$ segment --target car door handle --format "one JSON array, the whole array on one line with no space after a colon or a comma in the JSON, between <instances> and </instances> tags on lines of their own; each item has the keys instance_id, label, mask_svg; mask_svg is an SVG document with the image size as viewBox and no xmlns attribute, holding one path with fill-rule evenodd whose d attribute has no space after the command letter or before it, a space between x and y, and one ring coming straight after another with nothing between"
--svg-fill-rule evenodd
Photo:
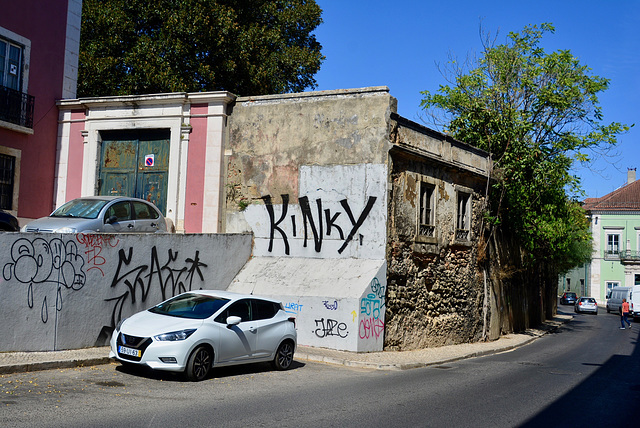
<instances>
[{"instance_id":1,"label":"car door handle","mask_svg":"<svg viewBox=\"0 0 640 428\"><path fill-rule=\"evenodd\" d=\"M158 224L156 223L151 223L151 224L150 226L154 228L157 228L158 226Z\"/></svg>"},{"instance_id":2,"label":"car door handle","mask_svg":"<svg viewBox=\"0 0 640 428\"><path fill-rule=\"evenodd\" d=\"M249 326L249 331L252 333L257 333L257 328L255 326L251 326L250 328Z\"/></svg>"},{"instance_id":3,"label":"car door handle","mask_svg":"<svg viewBox=\"0 0 640 428\"><path fill-rule=\"evenodd\" d=\"M127 228L132 229L134 228L134 225L130 223L130 224L127 225Z\"/></svg>"}]
</instances>

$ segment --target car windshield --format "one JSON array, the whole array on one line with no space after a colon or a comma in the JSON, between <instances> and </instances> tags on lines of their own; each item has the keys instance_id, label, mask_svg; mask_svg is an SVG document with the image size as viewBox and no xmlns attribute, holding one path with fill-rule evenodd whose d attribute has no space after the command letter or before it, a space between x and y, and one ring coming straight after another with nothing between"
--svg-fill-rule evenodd
<instances>
[{"instance_id":1,"label":"car windshield","mask_svg":"<svg viewBox=\"0 0 640 428\"><path fill-rule=\"evenodd\" d=\"M153 313L183 318L198 319L204 319L211 316L226 304L230 300L217 297L190 293L177 296L148 310Z\"/></svg>"},{"instance_id":2,"label":"car windshield","mask_svg":"<svg viewBox=\"0 0 640 428\"><path fill-rule=\"evenodd\" d=\"M107 200L93 199L76 199L66 203L53 212L50 217L69 217L93 219L97 218L101 210L108 202Z\"/></svg>"},{"instance_id":3,"label":"car windshield","mask_svg":"<svg viewBox=\"0 0 640 428\"><path fill-rule=\"evenodd\" d=\"M571 297L575 298L576 296L576 294L574 293L566 293L566 297Z\"/></svg>"}]
</instances>

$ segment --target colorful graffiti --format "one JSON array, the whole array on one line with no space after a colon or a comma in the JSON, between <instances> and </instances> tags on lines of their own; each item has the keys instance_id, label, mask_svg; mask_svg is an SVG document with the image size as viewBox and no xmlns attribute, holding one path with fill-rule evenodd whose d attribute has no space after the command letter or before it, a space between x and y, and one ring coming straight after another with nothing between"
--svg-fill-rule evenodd
<instances>
[{"instance_id":1,"label":"colorful graffiti","mask_svg":"<svg viewBox=\"0 0 640 428\"><path fill-rule=\"evenodd\" d=\"M359 337L362 339L378 339L383 335L385 325L382 319L384 314L383 310L385 306L385 301L386 287L380 284L378 278L373 278L369 285L371 292L365 297L360 300L360 310L361 318L359 326Z\"/></svg>"},{"instance_id":2,"label":"colorful graffiti","mask_svg":"<svg viewBox=\"0 0 640 428\"><path fill-rule=\"evenodd\" d=\"M104 277L104 273L101 267L107 263L107 261L102 253L103 249L108 247L113 248L119 244L119 240L116 235L88 234L81 233L76 235L76 239L79 244L83 245L85 250L84 253L87 258L86 262L90 267L86 270L88 272L95 268Z\"/></svg>"},{"instance_id":3,"label":"colorful graffiti","mask_svg":"<svg viewBox=\"0 0 640 428\"><path fill-rule=\"evenodd\" d=\"M328 301L330 300L324 300L323 303L326 309L330 310L334 310L334 311L338 309L338 304L337 300L335 300L332 302Z\"/></svg>"},{"instance_id":4,"label":"colorful graffiti","mask_svg":"<svg viewBox=\"0 0 640 428\"><path fill-rule=\"evenodd\" d=\"M289 313L296 314L301 311L302 311L304 305L294 302L288 302L283 304L284 308L285 308L285 312Z\"/></svg>"}]
</instances>

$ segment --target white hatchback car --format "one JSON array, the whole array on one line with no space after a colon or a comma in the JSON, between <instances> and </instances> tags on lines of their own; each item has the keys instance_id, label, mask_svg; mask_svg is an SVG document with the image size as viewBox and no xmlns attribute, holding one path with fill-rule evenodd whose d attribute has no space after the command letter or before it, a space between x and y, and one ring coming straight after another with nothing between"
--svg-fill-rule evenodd
<instances>
[{"instance_id":1,"label":"white hatchback car","mask_svg":"<svg viewBox=\"0 0 640 428\"><path fill-rule=\"evenodd\" d=\"M297 341L295 319L287 315L281 303L271 299L216 290L199 290L183 293L142 312L136 314L120 322L112 335L110 357L126 364L145 365L153 369L185 373L188 379L196 381L205 379L211 367L270 361L276 369L285 370L291 367Z\"/></svg>"}]
</instances>

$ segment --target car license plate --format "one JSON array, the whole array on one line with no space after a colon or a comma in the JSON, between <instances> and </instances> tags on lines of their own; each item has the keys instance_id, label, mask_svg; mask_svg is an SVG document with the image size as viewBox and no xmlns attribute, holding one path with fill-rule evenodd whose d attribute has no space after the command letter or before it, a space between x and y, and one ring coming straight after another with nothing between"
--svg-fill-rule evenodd
<instances>
[{"instance_id":1,"label":"car license plate","mask_svg":"<svg viewBox=\"0 0 640 428\"><path fill-rule=\"evenodd\" d=\"M119 346L119 353L122 354L137 357L141 357L141 351L123 346Z\"/></svg>"}]
</instances>

